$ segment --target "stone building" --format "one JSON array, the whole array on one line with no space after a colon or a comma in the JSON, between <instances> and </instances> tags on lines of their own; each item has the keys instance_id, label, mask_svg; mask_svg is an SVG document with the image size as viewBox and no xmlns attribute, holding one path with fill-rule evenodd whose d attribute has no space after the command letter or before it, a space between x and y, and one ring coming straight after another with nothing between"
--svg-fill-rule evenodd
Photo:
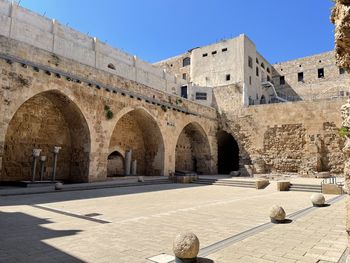
<instances>
[{"instance_id":1,"label":"stone building","mask_svg":"<svg viewBox=\"0 0 350 263\"><path fill-rule=\"evenodd\" d=\"M342 173L344 156L341 151L344 141L336 132L342 123L337 110L344 100L343 96L317 100L274 103L283 101L273 83L278 71L257 52L254 43L243 35L236 38L205 47L194 49L176 58L152 65L61 24L4 0L0 0L0 100L0 182L27 180L31 178L32 149L39 148L47 158L44 179L51 179L53 167L53 146L63 147L58 156L57 180L81 182L102 181L109 176L125 174L131 161L137 161L137 175L171 175L177 170L188 170L203 174L227 173L240 169L244 171L245 165L254 165L256 172L293 172L308 176L317 171L329 170L333 173ZM346 77L340 76L341 81L348 81ZM295 92L301 96L301 92L296 87ZM328 74L325 70L325 81Z\"/></svg>"}]
</instances>

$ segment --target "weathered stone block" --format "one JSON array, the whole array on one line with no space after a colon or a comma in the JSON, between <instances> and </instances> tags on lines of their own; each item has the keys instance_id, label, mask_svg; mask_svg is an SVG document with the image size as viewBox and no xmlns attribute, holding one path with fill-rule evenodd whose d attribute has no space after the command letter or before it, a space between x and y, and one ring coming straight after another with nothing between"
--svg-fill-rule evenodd
<instances>
[{"instance_id":1,"label":"weathered stone block","mask_svg":"<svg viewBox=\"0 0 350 263\"><path fill-rule=\"evenodd\" d=\"M277 191L289 191L290 185L290 181L278 181L277 184Z\"/></svg>"},{"instance_id":2,"label":"weathered stone block","mask_svg":"<svg viewBox=\"0 0 350 263\"><path fill-rule=\"evenodd\" d=\"M323 184L322 187L322 193L324 194L341 195L342 193L342 187L338 185L334 184Z\"/></svg>"},{"instance_id":3,"label":"weathered stone block","mask_svg":"<svg viewBox=\"0 0 350 263\"><path fill-rule=\"evenodd\" d=\"M255 181L256 189L263 189L267 186L269 185L269 180L265 179L259 179Z\"/></svg>"}]
</instances>

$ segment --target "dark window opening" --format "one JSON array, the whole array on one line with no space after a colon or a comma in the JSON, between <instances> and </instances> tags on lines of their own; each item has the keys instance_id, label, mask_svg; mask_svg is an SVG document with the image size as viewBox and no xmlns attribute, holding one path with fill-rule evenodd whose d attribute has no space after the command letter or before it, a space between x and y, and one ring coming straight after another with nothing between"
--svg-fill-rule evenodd
<instances>
[{"instance_id":1,"label":"dark window opening","mask_svg":"<svg viewBox=\"0 0 350 263\"><path fill-rule=\"evenodd\" d=\"M185 81L187 79L187 75L188 74L184 73L183 72L182 77Z\"/></svg>"},{"instance_id":2,"label":"dark window opening","mask_svg":"<svg viewBox=\"0 0 350 263\"><path fill-rule=\"evenodd\" d=\"M249 76L249 85L252 85L252 78L253 77Z\"/></svg>"},{"instance_id":3,"label":"dark window opening","mask_svg":"<svg viewBox=\"0 0 350 263\"><path fill-rule=\"evenodd\" d=\"M195 95L196 100L207 100L207 93L203 92L196 92Z\"/></svg>"},{"instance_id":4,"label":"dark window opening","mask_svg":"<svg viewBox=\"0 0 350 263\"><path fill-rule=\"evenodd\" d=\"M228 81L232 78L230 78L230 74L226 74L226 81Z\"/></svg>"},{"instance_id":5,"label":"dark window opening","mask_svg":"<svg viewBox=\"0 0 350 263\"><path fill-rule=\"evenodd\" d=\"M267 81L270 81L271 79L269 75L267 75Z\"/></svg>"},{"instance_id":6,"label":"dark window opening","mask_svg":"<svg viewBox=\"0 0 350 263\"><path fill-rule=\"evenodd\" d=\"M303 72L299 72L298 75L298 82L303 82L304 81L304 77Z\"/></svg>"},{"instance_id":7,"label":"dark window opening","mask_svg":"<svg viewBox=\"0 0 350 263\"><path fill-rule=\"evenodd\" d=\"M170 67L173 67L173 64L171 64Z\"/></svg>"},{"instance_id":8,"label":"dark window opening","mask_svg":"<svg viewBox=\"0 0 350 263\"><path fill-rule=\"evenodd\" d=\"M217 51L213 51L212 54L213 55L217 54Z\"/></svg>"},{"instance_id":9,"label":"dark window opening","mask_svg":"<svg viewBox=\"0 0 350 263\"><path fill-rule=\"evenodd\" d=\"M223 48L222 51L222 52L226 52L228 49L227 48Z\"/></svg>"},{"instance_id":10,"label":"dark window opening","mask_svg":"<svg viewBox=\"0 0 350 263\"><path fill-rule=\"evenodd\" d=\"M344 74L345 73L345 69L343 68L339 68L339 74Z\"/></svg>"},{"instance_id":11,"label":"dark window opening","mask_svg":"<svg viewBox=\"0 0 350 263\"><path fill-rule=\"evenodd\" d=\"M188 57L187 57L183 59L183 67L190 65L191 61L192 60Z\"/></svg>"},{"instance_id":12,"label":"dark window opening","mask_svg":"<svg viewBox=\"0 0 350 263\"><path fill-rule=\"evenodd\" d=\"M280 85L284 85L285 83L285 77L284 76L280 76Z\"/></svg>"},{"instance_id":13,"label":"dark window opening","mask_svg":"<svg viewBox=\"0 0 350 263\"><path fill-rule=\"evenodd\" d=\"M114 70L116 70L115 66L111 63L109 65L108 63L108 68Z\"/></svg>"},{"instance_id":14,"label":"dark window opening","mask_svg":"<svg viewBox=\"0 0 350 263\"><path fill-rule=\"evenodd\" d=\"M319 68L318 71L318 78L324 78L324 68Z\"/></svg>"},{"instance_id":15,"label":"dark window opening","mask_svg":"<svg viewBox=\"0 0 350 263\"><path fill-rule=\"evenodd\" d=\"M261 66L264 70L265 68L265 67L264 63L261 63Z\"/></svg>"},{"instance_id":16,"label":"dark window opening","mask_svg":"<svg viewBox=\"0 0 350 263\"><path fill-rule=\"evenodd\" d=\"M206 53L205 53L201 56L206 57L209 55Z\"/></svg>"},{"instance_id":17,"label":"dark window opening","mask_svg":"<svg viewBox=\"0 0 350 263\"><path fill-rule=\"evenodd\" d=\"M186 98L187 100L188 96L187 91L187 86L182 86L181 89L181 96L182 98Z\"/></svg>"},{"instance_id":18,"label":"dark window opening","mask_svg":"<svg viewBox=\"0 0 350 263\"><path fill-rule=\"evenodd\" d=\"M253 68L253 62L251 61L253 61L251 57L249 55L248 58L248 66L251 68Z\"/></svg>"},{"instance_id":19,"label":"dark window opening","mask_svg":"<svg viewBox=\"0 0 350 263\"><path fill-rule=\"evenodd\" d=\"M257 57L256 59L256 63L259 64L259 61Z\"/></svg>"},{"instance_id":20,"label":"dark window opening","mask_svg":"<svg viewBox=\"0 0 350 263\"><path fill-rule=\"evenodd\" d=\"M340 96L344 96L345 94L345 92L344 91L340 91L339 94Z\"/></svg>"},{"instance_id":21,"label":"dark window opening","mask_svg":"<svg viewBox=\"0 0 350 263\"><path fill-rule=\"evenodd\" d=\"M256 67L256 76L259 76L259 69L260 68Z\"/></svg>"},{"instance_id":22,"label":"dark window opening","mask_svg":"<svg viewBox=\"0 0 350 263\"><path fill-rule=\"evenodd\" d=\"M270 72L270 68L268 66L266 70L269 74Z\"/></svg>"}]
</instances>

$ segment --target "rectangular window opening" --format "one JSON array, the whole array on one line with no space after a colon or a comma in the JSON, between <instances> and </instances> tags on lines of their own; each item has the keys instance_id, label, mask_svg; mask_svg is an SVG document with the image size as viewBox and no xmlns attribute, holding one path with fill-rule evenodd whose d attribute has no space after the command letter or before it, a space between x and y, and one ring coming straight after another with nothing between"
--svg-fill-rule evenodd
<instances>
[{"instance_id":1,"label":"rectangular window opening","mask_svg":"<svg viewBox=\"0 0 350 263\"><path fill-rule=\"evenodd\" d=\"M223 48L222 51L222 52L226 52L228 49L227 48Z\"/></svg>"},{"instance_id":2,"label":"rectangular window opening","mask_svg":"<svg viewBox=\"0 0 350 263\"><path fill-rule=\"evenodd\" d=\"M319 68L318 71L318 78L324 78L324 68Z\"/></svg>"},{"instance_id":3,"label":"rectangular window opening","mask_svg":"<svg viewBox=\"0 0 350 263\"><path fill-rule=\"evenodd\" d=\"M303 72L299 72L298 75L298 82L303 82L304 81L304 77Z\"/></svg>"},{"instance_id":4,"label":"rectangular window opening","mask_svg":"<svg viewBox=\"0 0 350 263\"><path fill-rule=\"evenodd\" d=\"M196 100L207 100L207 93L203 92L196 92L195 95Z\"/></svg>"},{"instance_id":5,"label":"rectangular window opening","mask_svg":"<svg viewBox=\"0 0 350 263\"><path fill-rule=\"evenodd\" d=\"M216 55L217 53L217 51L213 51L212 54L212 55Z\"/></svg>"},{"instance_id":6,"label":"rectangular window opening","mask_svg":"<svg viewBox=\"0 0 350 263\"><path fill-rule=\"evenodd\" d=\"M187 86L182 86L181 89L181 96L182 98L186 98L187 99L188 98L187 91Z\"/></svg>"},{"instance_id":7,"label":"rectangular window opening","mask_svg":"<svg viewBox=\"0 0 350 263\"><path fill-rule=\"evenodd\" d=\"M226 81L230 81L231 77L230 78L230 74L226 74Z\"/></svg>"},{"instance_id":8,"label":"rectangular window opening","mask_svg":"<svg viewBox=\"0 0 350 263\"><path fill-rule=\"evenodd\" d=\"M251 57L249 55L248 58L248 66L251 68L253 68L253 61Z\"/></svg>"},{"instance_id":9,"label":"rectangular window opening","mask_svg":"<svg viewBox=\"0 0 350 263\"><path fill-rule=\"evenodd\" d=\"M183 72L182 77L184 80L187 80L187 75L188 74L184 73Z\"/></svg>"},{"instance_id":10,"label":"rectangular window opening","mask_svg":"<svg viewBox=\"0 0 350 263\"><path fill-rule=\"evenodd\" d=\"M284 76L280 76L280 85L284 85L285 83L285 77Z\"/></svg>"},{"instance_id":11,"label":"rectangular window opening","mask_svg":"<svg viewBox=\"0 0 350 263\"><path fill-rule=\"evenodd\" d=\"M259 69L260 68L256 67L256 76L259 76Z\"/></svg>"},{"instance_id":12,"label":"rectangular window opening","mask_svg":"<svg viewBox=\"0 0 350 263\"><path fill-rule=\"evenodd\" d=\"M201 56L206 57L209 55L206 53L205 53Z\"/></svg>"}]
</instances>

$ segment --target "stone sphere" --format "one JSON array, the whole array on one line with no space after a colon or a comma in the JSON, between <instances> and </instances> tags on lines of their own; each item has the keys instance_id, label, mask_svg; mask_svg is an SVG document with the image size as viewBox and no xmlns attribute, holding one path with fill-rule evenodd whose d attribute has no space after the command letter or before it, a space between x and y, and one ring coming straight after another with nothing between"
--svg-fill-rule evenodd
<instances>
[{"instance_id":1,"label":"stone sphere","mask_svg":"<svg viewBox=\"0 0 350 263\"><path fill-rule=\"evenodd\" d=\"M281 206L275 205L271 207L270 212L270 217L272 222L280 222L285 220L286 214L284 210Z\"/></svg>"},{"instance_id":2,"label":"stone sphere","mask_svg":"<svg viewBox=\"0 0 350 263\"><path fill-rule=\"evenodd\" d=\"M319 193L316 193L311 196L311 201L314 206L323 206L325 203L325 198L323 194Z\"/></svg>"},{"instance_id":3,"label":"stone sphere","mask_svg":"<svg viewBox=\"0 0 350 263\"><path fill-rule=\"evenodd\" d=\"M181 233L176 236L173 243L173 251L176 257L182 259L187 259L196 258L198 254L199 250L199 240L195 234L190 232L185 232L187 233Z\"/></svg>"},{"instance_id":4,"label":"stone sphere","mask_svg":"<svg viewBox=\"0 0 350 263\"><path fill-rule=\"evenodd\" d=\"M63 188L63 184L61 182L57 182L55 185L55 190L62 190Z\"/></svg>"}]
</instances>

